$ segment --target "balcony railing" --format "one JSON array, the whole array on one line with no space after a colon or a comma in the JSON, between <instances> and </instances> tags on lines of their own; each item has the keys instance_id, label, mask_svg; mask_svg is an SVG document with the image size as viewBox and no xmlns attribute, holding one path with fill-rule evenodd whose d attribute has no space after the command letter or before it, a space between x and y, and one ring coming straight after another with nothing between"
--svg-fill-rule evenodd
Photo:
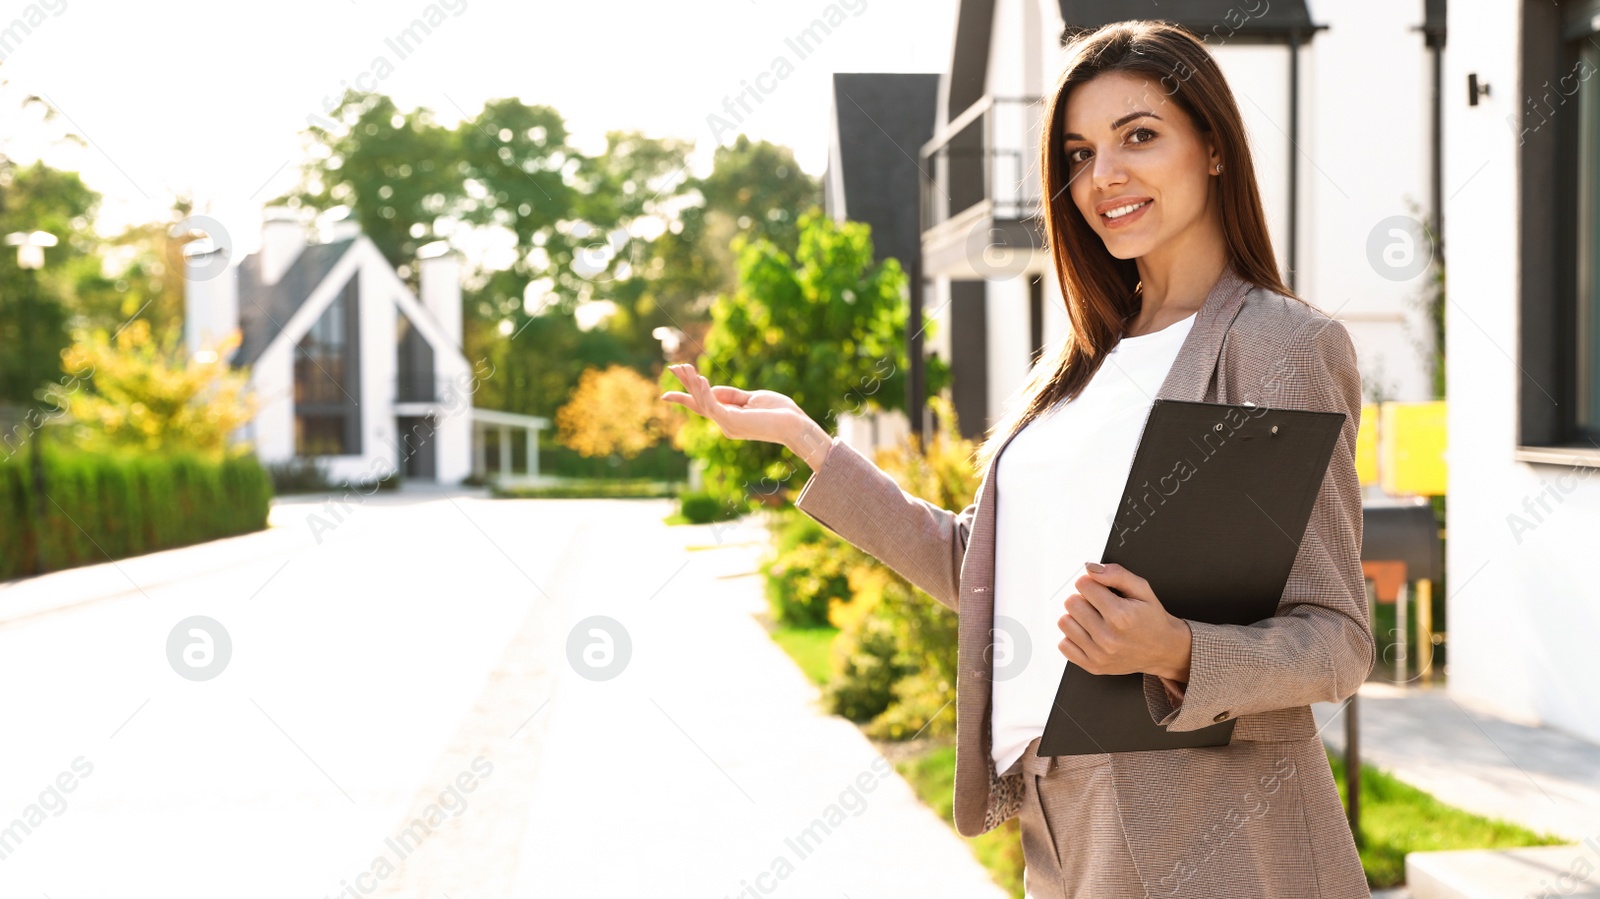
<instances>
[{"instance_id":1,"label":"balcony railing","mask_svg":"<svg viewBox=\"0 0 1600 899\"><path fill-rule=\"evenodd\" d=\"M1040 208L1040 183L1037 163L1042 99L1035 97L984 97L959 115L922 148L922 230L929 231L988 200L993 219L1021 221L1038 217Z\"/></svg>"}]
</instances>

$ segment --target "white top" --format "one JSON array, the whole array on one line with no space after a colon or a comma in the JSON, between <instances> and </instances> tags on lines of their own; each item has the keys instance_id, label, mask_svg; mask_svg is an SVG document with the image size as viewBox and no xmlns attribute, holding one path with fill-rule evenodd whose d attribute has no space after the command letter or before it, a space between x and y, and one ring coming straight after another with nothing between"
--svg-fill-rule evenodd
<instances>
[{"instance_id":1,"label":"white top","mask_svg":"<svg viewBox=\"0 0 1600 899\"><path fill-rule=\"evenodd\" d=\"M1058 646L1064 636L1057 623L1086 561L1100 562L1138 443L1153 402L1195 320L1195 314L1149 334L1122 338L1078 396L1056 406L1030 423L1007 444L996 465L997 486L992 717L992 755L998 772L1004 773L1034 738L1042 734L1067 663Z\"/></svg>"}]
</instances>

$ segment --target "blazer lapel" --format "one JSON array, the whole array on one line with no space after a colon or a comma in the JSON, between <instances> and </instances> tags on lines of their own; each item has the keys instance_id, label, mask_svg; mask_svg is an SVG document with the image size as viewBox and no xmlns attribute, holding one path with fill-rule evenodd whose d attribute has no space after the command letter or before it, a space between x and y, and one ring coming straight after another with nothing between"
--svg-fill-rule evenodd
<instances>
[{"instance_id":1,"label":"blazer lapel","mask_svg":"<svg viewBox=\"0 0 1600 899\"><path fill-rule=\"evenodd\" d=\"M1158 393L1157 398L1193 401L1204 401L1212 378L1215 373L1222 343L1227 331L1243 304L1244 298L1252 285L1239 277L1233 266L1229 263L1205 300Z\"/></svg>"}]
</instances>

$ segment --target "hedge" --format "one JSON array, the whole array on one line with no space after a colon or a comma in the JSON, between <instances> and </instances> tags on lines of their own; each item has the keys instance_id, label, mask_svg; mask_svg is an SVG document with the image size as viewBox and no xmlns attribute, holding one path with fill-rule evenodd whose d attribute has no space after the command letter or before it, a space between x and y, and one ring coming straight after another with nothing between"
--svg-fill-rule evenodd
<instances>
[{"instance_id":1,"label":"hedge","mask_svg":"<svg viewBox=\"0 0 1600 899\"><path fill-rule=\"evenodd\" d=\"M129 456L60 451L44 454L46 497L37 498L27 451L0 461L0 581L32 573L36 543L42 539L45 571L108 561L265 528L272 490L269 476L252 455L216 462L190 456ZM38 528L40 507L44 516L42 535Z\"/></svg>"}]
</instances>

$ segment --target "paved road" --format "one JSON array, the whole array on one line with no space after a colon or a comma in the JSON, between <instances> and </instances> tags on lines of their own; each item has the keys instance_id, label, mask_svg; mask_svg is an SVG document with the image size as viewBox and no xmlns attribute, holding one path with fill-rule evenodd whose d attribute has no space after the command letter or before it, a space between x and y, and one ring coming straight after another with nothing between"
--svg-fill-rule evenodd
<instances>
[{"instance_id":1,"label":"paved road","mask_svg":"<svg viewBox=\"0 0 1600 899\"><path fill-rule=\"evenodd\" d=\"M815 710L815 692L751 617L763 604L753 562L765 543L758 529L665 528L661 501L501 501L441 493L375 497L340 508L305 502L280 502L268 532L0 586L0 677L6 736L0 775L0 896L324 897L769 896L1000 896L957 837L918 802L852 726Z\"/></svg>"}]
</instances>

